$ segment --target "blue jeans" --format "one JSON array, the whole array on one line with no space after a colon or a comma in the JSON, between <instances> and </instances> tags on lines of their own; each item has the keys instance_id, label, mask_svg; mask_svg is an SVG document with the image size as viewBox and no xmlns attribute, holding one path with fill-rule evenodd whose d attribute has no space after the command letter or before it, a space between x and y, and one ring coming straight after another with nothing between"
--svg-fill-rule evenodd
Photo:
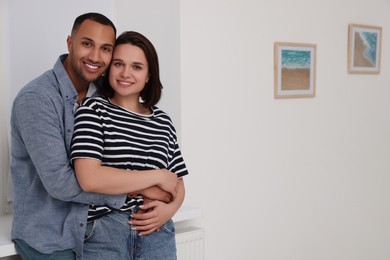
<instances>
[{"instance_id":1,"label":"blue jeans","mask_svg":"<svg viewBox=\"0 0 390 260\"><path fill-rule=\"evenodd\" d=\"M172 220L168 221L160 230L145 236L139 236L137 231L131 230L131 226L128 222L131 218L130 216L131 212L126 212L114 211L87 224L83 255L83 260L110 259L133 260L176 260L176 254L175 231Z\"/></svg>"},{"instance_id":2,"label":"blue jeans","mask_svg":"<svg viewBox=\"0 0 390 260\"><path fill-rule=\"evenodd\" d=\"M38 251L31 247L23 240L19 239L16 239L12 241L15 243L15 247L17 251L22 258L22 259L31 260L72 260L76 259L75 253L71 250L72 249L61 251L56 251L50 254L45 254Z\"/></svg>"}]
</instances>

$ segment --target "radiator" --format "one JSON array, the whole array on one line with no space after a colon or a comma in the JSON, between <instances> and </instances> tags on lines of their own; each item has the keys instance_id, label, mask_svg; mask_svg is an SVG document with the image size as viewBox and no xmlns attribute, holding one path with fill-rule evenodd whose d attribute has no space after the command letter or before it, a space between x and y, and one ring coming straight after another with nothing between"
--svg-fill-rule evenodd
<instances>
[{"instance_id":1,"label":"radiator","mask_svg":"<svg viewBox=\"0 0 390 260\"><path fill-rule=\"evenodd\" d=\"M176 229L176 236L177 258L179 260L204 260L204 229L195 227L186 227Z\"/></svg>"}]
</instances>

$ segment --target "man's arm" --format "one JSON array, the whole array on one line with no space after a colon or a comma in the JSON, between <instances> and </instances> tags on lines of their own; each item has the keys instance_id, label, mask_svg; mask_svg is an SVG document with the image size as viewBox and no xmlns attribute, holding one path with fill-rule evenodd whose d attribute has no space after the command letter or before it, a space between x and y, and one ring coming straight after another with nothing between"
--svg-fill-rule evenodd
<instances>
[{"instance_id":1,"label":"man's arm","mask_svg":"<svg viewBox=\"0 0 390 260\"><path fill-rule=\"evenodd\" d=\"M74 172L69 163L69 157L64 139L67 129L61 129L61 120L63 120L61 113L53 103L61 101L36 93L25 93L17 98L14 102L12 117L12 123L14 128L13 135L25 145L27 152L38 173L39 177L48 193L53 197L63 201L72 201L87 204L108 205L117 208L123 205L126 198L126 194L111 196L100 194L83 192L78 183Z\"/></svg>"}]
</instances>

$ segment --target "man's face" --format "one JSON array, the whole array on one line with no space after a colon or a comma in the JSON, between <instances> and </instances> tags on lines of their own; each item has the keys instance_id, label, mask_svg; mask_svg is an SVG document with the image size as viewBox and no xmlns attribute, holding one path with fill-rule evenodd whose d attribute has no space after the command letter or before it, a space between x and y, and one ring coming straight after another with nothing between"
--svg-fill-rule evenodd
<instances>
[{"instance_id":1,"label":"man's face","mask_svg":"<svg viewBox=\"0 0 390 260\"><path fill-rule=\"evenodd\" d=\"M91 20L85 20L67 41L69 56L71 63L71 67L66 69L69 75L75 85L88 83L93 81L100 77L105 71L109 65L111 60L115 41L115 34L113 28L107 25L103 25Z\"/></svg>"}]
</instances>

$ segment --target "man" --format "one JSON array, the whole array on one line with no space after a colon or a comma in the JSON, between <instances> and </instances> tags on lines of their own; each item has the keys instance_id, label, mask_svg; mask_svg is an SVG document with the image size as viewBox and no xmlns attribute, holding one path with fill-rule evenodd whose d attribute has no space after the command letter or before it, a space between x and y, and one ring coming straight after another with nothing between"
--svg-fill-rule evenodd
<instances>
[{"instance_id":1,"label":"man","mask_svg":"<svg viewBox=\"0 0 390 260\"><path fill-rule=\"evenodd\" d=\"M113 196L82 192L78 184L69 162L70 143L72 138L74 123L74 111L81 100L93 92L93 84L89 88L90 83L98 79L104 72L110 63L116 35L116 28L108 18L98 13L86 13L75 19L71 34L67 39L68 53L59 57L52 70L46 72L26 85L17 96L13 105L11 119L11 173L14 189L12 237L17 250L24 259L73 259L82 257L82 250L89 204L106 205L115 208L119 208L125 203L126 195Z\"/></svg>"}]
</instances>

